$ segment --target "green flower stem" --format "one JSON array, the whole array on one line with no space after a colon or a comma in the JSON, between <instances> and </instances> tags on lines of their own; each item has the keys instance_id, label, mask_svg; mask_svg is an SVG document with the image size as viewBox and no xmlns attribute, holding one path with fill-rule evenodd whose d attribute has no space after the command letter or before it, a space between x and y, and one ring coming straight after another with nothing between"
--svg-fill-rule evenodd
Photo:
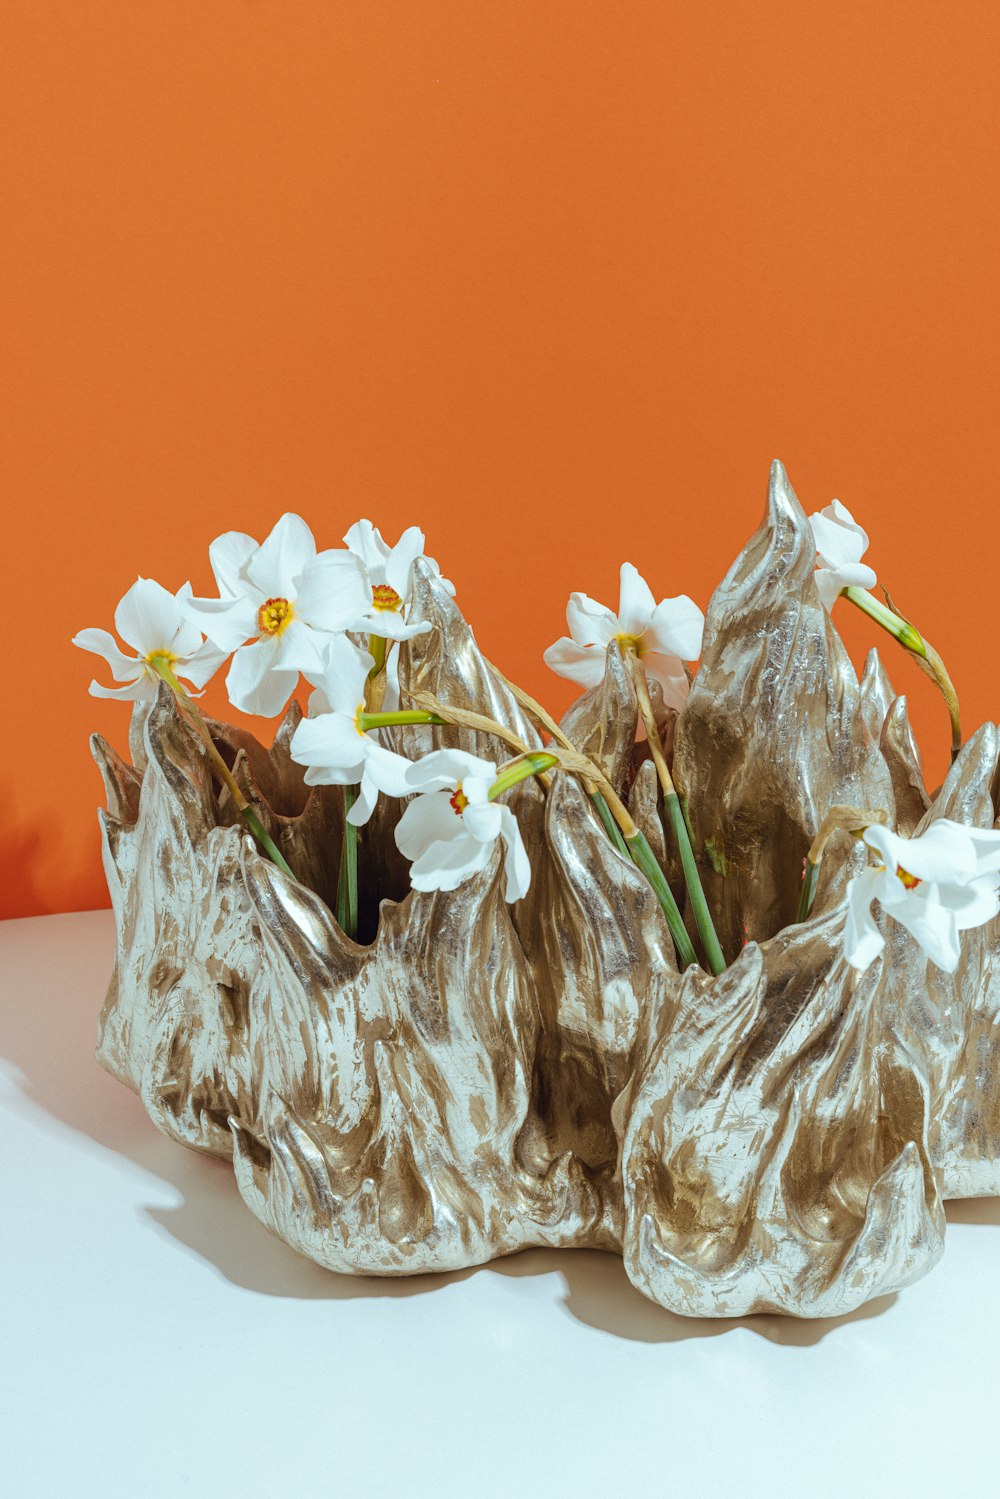
<instances>
[{"instance_id":1,"label":"green flower stem","mask_svg":"<svg viewBox=\"0 0 1000 1499\"><path fill-rule=\"evenodd\" d=\"M294 879L293 871L247 801L216 746L201 713L177 678L165 657L153 656L150 660L150 665L170 688L204 744L211 763L230 792L233 801L250 830L270 858L285 874Z\"/></svg>"},{"instance_id":2,"label":"green flower stem","mask_svg":"<svg viewBox=\"0 0 1000 1499\"><path fill-rule=\"evenodd\" d=\"M375 678L384 670L387 652L387 638L371 634L369 638L368 650L373 659L374 664L369 674L369 681Z\"/></svg>"},{"instance_id":3,"label":"green flower stem","mask_svg":"<svg viewBox=\"0 0 1000 1499\"><path fill-rule=\"evenodd\" d=\"M696 954L669 886L646 840L608 782L601 776L597 767L585 762L579 766L571 763L568 768L582 775L603 823L618 848L628 855L649 881L661 906L683 967L698 963ZM568 757L546 751L526 751L518 755L501 770L489 794L491 801L518 782L532 775L543 775ZM447 720L434 712L421 710L401 710L396 712L358 714L358 725L362 732L395 724L445 724ZM582 759L573 751L576 761Z\"/></svg>"},{"instance_id":4,"label":"green flower stem","mask_svg":"<svg viewBox=\"0 0 1000 1499\"><path fill-rule=\"evenodd\" d=\"M601 821L611 840L620 853L630 857L629 849L625 839L612 814L605 797L600 791L592 790L590 795Z\"/></svg>"},{"instance_id":5,"label":"green flower stem","mask_svg":"<svg viewBox=\"0 0 1000 1499\"><path fill-rule=\"evenodd\" d=\"M860 840L868 827L875 825L887 825L890 819L884 809L862 808L845 804L835 804L828 810L806 855L797 911L797 921L802 922L808 919L813 907L825 847L834 833L843 831Z\"/></svg>"},{"instance_id":6,"label":"green flower stem","mask_svg":"<svg viewBox=\"0 0 1000 1499\"><path fill-rule=\"evenodd\" d=\"M688 824L664 756L654 716L644 669L637 655L632 654L633 678L639 710L645 725L650 749L664 796L664 808L679 850L684 878L694 917L711 972L719 976L727 966L708 906L694 854Z\"/></svg>"},{"instance_id":7,"label":"green flower stem","mask_svg":"<svg viewBox=\"0 0 1000 1499\"><path fill-rule=\"evenodd\" d=\"M558 765L559 760L556 755L543 751L530 751L508 762L500 770L488 793L488 800L493 801L516 784L532 776L540 775Z\"/></svg>"},{"instance_id":8,"label":"green flower stem","mask_svg":"<svg viewBox=\"0 0 1000 1499\"><path fill-rule=\"evenodd\" d=\"M510 679L490 661L489 668L510 691L532 720L549 734L554 741L572 754L577 753L575 747L549 712L534 698ZM589 776L581 775L583 784L595 807L606 831L619 852L627 856L629 852L623 833L613 815L607 800Z\"/></svg>"},{"instance_id":9,"label":"green flower stem","mask_svg":"<svg viewBox=\"0 0 1000 1499\"><path fill-rule=\"evenodd\" d=\"M688 827L676 790L664 794L664 808L679 849L683 873L696 924L712 973L718 975L725 971L727 965L713 922L697 866Z\"/></svg>"},{"instance_id":10,"label":"green flower stem","mask_svg":"<svg viewBox=\"0 0 1000 1499\"><path fill-rule=\"evenodd\" d=\"M628 851L634 863L646 877L653 889L661 906L674 942L683 969L697 964L697 957L679 909L664 875L644 835L637 829L634 835L625 839Z\"/></svg>"},{"instance_id":11,"label":"green flower stem","mask_svg":"<svg viewBox=\"0 0 1000 1499\"><path fill-rule=\"evenodd\" d=\"M956 758L963 743L959 702L954 686L939 654L913 625L866 590L855 586L850 586L842 590L842 595L896 639L900 645L914 655L918 665L935 683L942 694L948 709L952 733L951 760Z\"/></svg>"},{"instance_id":12,"label":"green flower stem","mask_svg":"<svg viewBox=\"0 0 1000 1499\"><path fill-rule=\"evenodd\" d=\"M434 725L444 725L448 721L440 716L425 710L414 709L383 712L362 713L358 715L358 726L361 732L396 725L429 724Z\"/></svg>"},{"instance_id":13,"label":"green flower stem","mask_svg":"<svg viewBox=\"0 0 1000 1499\"><path fill-rule=\"evenodd\" d=\"M919 657L926 657L926 645L918 631L871 594L868 590L855 586L850 586L841 591L846 598L896 639L903 647Z\"/></svg>"},{"instance_id":14,"label":"green flower stem","mask_svg":"<svg viewBox=\"0 0 1000 1499\"><path fill-rule=\"evenodd\" d=\"M800 923L806 921L811 913L815 897L820 868L820 861L813 862L807 858L805 862L804 874L801 887L796 919Z\"/></svg>"},{"instance_id":15,"label":"green flower stem","mask_svg":"<svg viewBox=\"0 0 1000 1499\"><path fill-rule=\"evenodd\" d=\"M358 791L352 786L345 786L345 825L341 854L336 901L336 919L347 936L356 941L358 932L357 829L354 824L346 820L346 816L356 801Z\"/></svg>"}]
</instances>

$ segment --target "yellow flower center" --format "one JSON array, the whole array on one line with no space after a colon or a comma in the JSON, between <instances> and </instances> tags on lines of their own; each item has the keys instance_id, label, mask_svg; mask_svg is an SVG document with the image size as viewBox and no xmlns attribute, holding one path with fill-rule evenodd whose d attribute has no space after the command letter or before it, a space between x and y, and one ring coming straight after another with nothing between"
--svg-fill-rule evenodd
<instances>
[{"instance_id":1,"label":"yellow flower center","mask_svg":"<svg viewBox=\"0 0 1000 1499\"><path fill-rule=\"evenodd\" d=\"M907 889L915 889L922 883L921 879L915 876L901 866L897 866L896 873L898 877Z\"/></svg>"},{"instance_id":2,"label":"yellow flower center","mask_svg":"<svg viewBox=\"0 0 1000 1499\"><path fill-rule=\"evenodd\" d=\"M144 659L155 670L161 667L172 669L173 665L179 658L173 653L164 649L159 649L147 654Z\"/></svg>"},{"instance_id":3,"label":"yellow flower center","mask_svg":"<svg viewBox=\"0 0 1000 1499\"><path fill-rule=\"evenodd\" d=\"M258 627L261 635L274 636L280 635L287 627L293 617L292 605L288 599L282 597L268 598L258 611Z\"/></svg>"},{"instance_id":4,"label":"yellow flower center","mask_svg":"<svg viewBox=\"0 0 1000 1499\"><path fill-rule=\"evenodd\" d=\"M387 583L375 584L372 589L373 597L373 606L376 611L395 612L400 610L403 602L398 592Z\"/></svg>"},{"instance_id":5,"label":"yellow flower center","mask_svg":"<svg viewBox=\"0 0 1000 1499\"><path fill-rule=\"evenodd\" d=\"M456 789L450 800L450 804L457 815L461 815L469 804L468 799L464 793L460 784Z\"/></svg>"},{"instance_id":6,"label":"yellow flower center","mask_svg":"<svg viewBox=\"0 0 1000 1499\"><path fill-rule=\"evenodd\" d=\"M638 657L643 654L642 638L625 633L619 633L614 637L620 645L623 655L627 655L631 649Z\"/></svg>"}]
</instances>

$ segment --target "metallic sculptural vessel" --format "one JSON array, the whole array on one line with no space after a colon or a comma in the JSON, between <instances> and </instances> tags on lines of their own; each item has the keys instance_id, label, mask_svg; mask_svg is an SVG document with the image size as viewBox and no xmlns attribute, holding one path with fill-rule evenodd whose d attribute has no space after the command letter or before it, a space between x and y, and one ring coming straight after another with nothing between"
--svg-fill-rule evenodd
<instances>
[{"instance_id":1,"label":"metallic sculptural vessel","mask_svg":"<svg viewBox=\"0 0 1000 1499\"><path fill-rule=\"evenodd\" d=\"M578 782L556 775L548 792L527 781L510 793L534 866L528 896L508 907L497 862L453 893L413 893L392 835L402 807L383 797L361 843L362 944L347 939L331 915L345 814L340 787L306 788L287 748L299 714L293 704L270 750L223 724L212 728L237 780L298 876L296 883L258 853L166 689L132 719L132 766L95 738L109 806L102 819L106 871L117 923L117 961L100 1024L99 1059L138 1093L156 1126L181 1143L232 1159L240 1194L259 1219L295 1248L336 1272L396 1275L471 1266L531 1245L616 1249L636 1287L673 1312L700 1316L841 1314L924 1275L944 1251L943 1198L1000 1193L1000 921L964 934L963 965L952 978L933 967L904 928L887 922L885 955L862 975L843 960L844 885L866 855L845 833L830 842L812 918L793 924L803 857L828 807L837 802L882 809L907 834L940 815L983 828L997 822L1000 733L987 724L969 742L931 803L906 714L874 651L859 682L813 583L815 543L780 464L774 465L765 520L711 600L701 667L674 733L674 776L689 799L704 882L731 967L720 977L679 968L652 888L609 841ZM535 732L433 573L421 565L412 608L435 626L400 647L400 687L490 715L536 745ZM564 729L602 764L645 832L680 900L684 887L662 826L653 766L635 750L636 699L616 646L603 683L574 704ZM450 743L503 759L504 747L464 728L385 729L385 742L410 755Z\"/></svg>"}]
</instances>

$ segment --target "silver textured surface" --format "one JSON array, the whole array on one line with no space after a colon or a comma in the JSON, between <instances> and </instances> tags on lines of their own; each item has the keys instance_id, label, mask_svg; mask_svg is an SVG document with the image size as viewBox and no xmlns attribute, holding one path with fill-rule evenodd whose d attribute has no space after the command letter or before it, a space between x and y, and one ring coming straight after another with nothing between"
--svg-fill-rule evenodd
<instances>
[{"instance_id":1,"label":"silver textured surface","mask_svg":"<svg viewBox=\"0 0 1000 1499\"><path fill-rule=\"evenodd\" d=\"M675 771L689 798L696 846L732 966L720 979L678 970L664 920L647 884L609 842L579 785L557 775L548 794L526 782L513 795L535 871L529 896L508 908L496 864L451 895L411 893L391 835L400 809L386 800L361 839L362 945L344 938L330 914L344 818L339 789L306 788L287 751L298 710L291 709L270 750L223 724L214 730L240 784L302 880L294 883L257 853L165 690L132 720L132 767L95 738L109 809L101 815L107 876L116 916L118 954L98 1036L102 1064L139 1093L155 1125L182 1143L231 1158L248 1207L291 1246L336 1271L394 1275L469 1265L534 1244L618 1248L634 1283L667 1308L697 1316L777 1310L810 1317L845 1312L926 1272L943 1249L941 1197L1000 1191L1000 923L966 935L963 966L952 980L938 973L902 929L888 924L886 956L860 978L839 957L846 874L863 856L843 834L831 841L812 920L790 928L804 852L827 806L840 800L898 811L903 831L941 814L986 827L996 820L998 731L988 724L967 745L932 807L904 710L874 654L860 684L814 591L806 521L779 465L774 468L766 519L711 601L703 663L676 732ZM436 628L402 648L400 684L497 717L532 745L538 738L507 689L489 670L455 604L423 568L414 605ZM655 773L631 748L635 701L615 662L604 687L581 698L565 724L621 785L678 893L676 862L661 829ZM510 750L463 729L406 729L385 736L408 754L453 741L502 760Z\"/></svg>"}]
</instances>

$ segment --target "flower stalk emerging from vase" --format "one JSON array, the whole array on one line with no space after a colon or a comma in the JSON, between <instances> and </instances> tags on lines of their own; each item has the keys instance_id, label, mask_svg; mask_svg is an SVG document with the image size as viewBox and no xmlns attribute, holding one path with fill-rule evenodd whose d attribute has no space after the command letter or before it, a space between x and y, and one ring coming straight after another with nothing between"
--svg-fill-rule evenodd
<instances>
[{"instance_id":1,"label":"flower stalk emerging from vase","mask_svg":"<svg viewBox=\"0 0 1000 1499\"><path fill-rule=\"evenodd\" d=\"M913 656L917 664L939 689L947 707L951 726L951 755L954 762L963 743L959 701L953 684L941 657L914 625L895 609L885 589L885 604L869 591L878 581L874 570L861 560L869 545L868 535L838 499L809 517L817 550L816 584L823 604L829 612L838 597L844 597L888 633Z\"/></svg>"},{"instance_id":2,"label":"flower stalk emerging from vase","mask_svg":"<svg viewBox=\"0 0 1000 1499\"><path fill-rule=\"evenodd\" d=\"M154 671L172 690L178 703L204 745L209 759L251 832L271 860L288 875L294 879L294 873L248 802L217 748L202 715L175 675L171 664L166 657L154 655L150 661Z\"/></svg>"},{"instance_id":3,"label":"flower stalk emerging from vase","mask_svg":"<svg viewBox=\"0 0 1000 1499\"><path fill-rule=\"evenodd\" d=\"M531 884L531 860L509 792L530 777L546 792L554 774L578 778L611 842L647 879L661 908L683 969L699 961L683 913L649 843L622 799L637 760L615 785L600 762L582 752L541 704L488 664L547 742L536 749L499 719L448 703L424 690L402 691L395 656L433 628L413 608L417 559L436 588L455 592L425 551L423 532L410 526L392 547L366 519L347 530L344 548L320 552L305 521L286 513L261 545L240 531L217 537L208 553L219 597L195 598L188 584L173 595L149 579L138 579L115 610L118 633L137 654L126 654L105 630L81 630L74 642L107 661L117 686L90 685L93 694L127 700L150 698L164 681L241 816L264 852L290 877L294 875L231 772L193 698L229 658L226 686L234 707L266 716L279 714L304 677L313 690L289 748L308 785L343 786L344 820L335 906L338 923L350 938L358 938L358 836L382 795L405 802L394 833L417 890L451 891L487 868L499 849L507 901L521 900ZM967 829L941 820L909 841L891 831L881 810L836 806L824 818L805 862L797 919L810 919L825 847L835 830L852 832L879 861L849 880L844 955L855 968L874 962L884 942L870 914L873 901L909 930L938 967L953 972L962 931L991 919L1000 907L1000 831ZM617 645L630 674L638 717L662 794L664 819L681 864L688 908L710 973L718 976L727 966L702 882L687 809L678 792L650 688L659 690L667 714L683 712L702 644L704 615L686 595L659 601L632 563L621 567L618 613L576 592L567 606L568 634L544 653L550 667L583 686L595 688L604 680L609 647ZM953 757L962 744L958 697L939 655L907 619L870 593L878 578L863 559L869 538L837 501L810 518L816 551L815 584L828 611L841 595L889 633L939 686L951 715ZM506 745L512 756L503 763L433 742L413 760L382 743L381 731L401 726L461 729Z\"/></svg>"},{"instance_id":4,"label":"flower stalk emerging from vase","mask_svg":"<svg viewBox=\"0 0 1000 1499\"><path fill-rule=\"evenodd\" d=\"M643 663L637 653L633 650L628 653L639 707L663 796L664 809L679 851L686 886L696 924L711 971L716 976L725 970L726 964L705 895L693 850L689 829L663 750L655 720Z\"/></svg>"}]
</instances>

